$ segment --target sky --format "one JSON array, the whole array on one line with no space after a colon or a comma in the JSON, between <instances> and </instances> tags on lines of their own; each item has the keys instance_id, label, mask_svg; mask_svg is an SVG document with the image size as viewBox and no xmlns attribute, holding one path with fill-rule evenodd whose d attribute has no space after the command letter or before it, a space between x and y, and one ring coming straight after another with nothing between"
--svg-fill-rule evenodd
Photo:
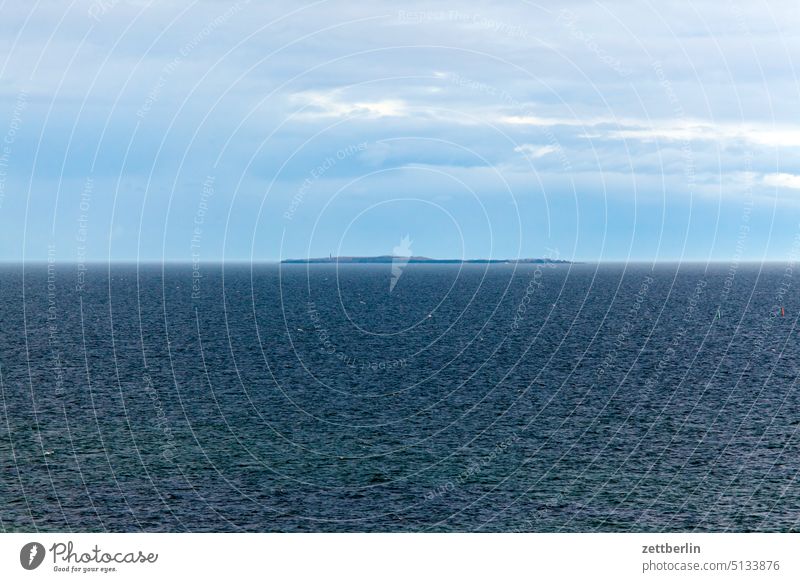
<instances>
[{"instance_id":1,"label":"sky","mask_svg":"<svg viewBox=\"0 0 800 582\"><path fill-rule=\"evenodd\" d=\"M586 261L792 261L800 250L800 62L800 12L792 1L531 2L523 0L438 2L338 1L297 2L96 0L0 2L0 260L137 261L271 260L334 255L410 254L438 258L545 257Z\"/></svg>"}]
</instances>

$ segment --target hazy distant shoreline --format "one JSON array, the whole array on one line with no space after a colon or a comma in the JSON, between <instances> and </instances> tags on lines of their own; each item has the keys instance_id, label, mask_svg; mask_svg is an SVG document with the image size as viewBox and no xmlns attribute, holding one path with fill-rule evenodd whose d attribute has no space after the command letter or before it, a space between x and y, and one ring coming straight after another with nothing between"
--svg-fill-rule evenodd
<instances>
[{"instance_id":1,"label":"hazy distant shoreline","mask_svg":"<svg viewBox=\"0 0 800 582\"><path fill-rule=\"evenodd\" d=\"M375 264L390 264L398 262L409 263L440 264L513 264L517 263L534 264L571 264L571 261L542 258L500 259L438 259L416 256L409 257L386 255L382 256L360 257L351 256L296 259L286 259L281 261L282 264L307 264L330 263Z\"/></svg>"}]
</instances>

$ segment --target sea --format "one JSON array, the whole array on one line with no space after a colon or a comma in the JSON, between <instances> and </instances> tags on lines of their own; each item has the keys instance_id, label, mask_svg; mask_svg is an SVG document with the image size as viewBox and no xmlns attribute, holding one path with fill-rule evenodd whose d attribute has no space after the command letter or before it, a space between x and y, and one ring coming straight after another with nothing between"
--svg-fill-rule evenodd
<instances>
[{"instance_id":1,"label":"sea","mask_svg":"<svg viewBox=\"0 0 800 582\"><path fill-rule=\"evenodd\" d=\"M526 264L386 264L88 264L46 263L0 265L0 528L7 532L711 532L792 531L800 530L800 395L798 391L800 284L792 263Z\"/></svg>"}]
</instances>

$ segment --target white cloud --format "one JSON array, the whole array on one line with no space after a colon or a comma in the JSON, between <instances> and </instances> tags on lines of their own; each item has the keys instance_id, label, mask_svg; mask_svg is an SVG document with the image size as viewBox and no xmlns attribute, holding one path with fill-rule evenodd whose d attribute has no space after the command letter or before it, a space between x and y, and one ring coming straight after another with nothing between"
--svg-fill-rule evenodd
<instances>
[{"instance_id":1,"label":"white cloud","mask_svg":"<svg viewBox=\"0 0 800 582\"><path fill-rule=\"evenodd\" d=\"M538 146L530 144L523 144L514 148L515 152L524 154L526 156L531 159L540 158L546 155L557 151L558 148L552 145Z\"/></svg>"},{"instance_id":2,"label":"white cloud","mask_svg":"<svg viewBox=\"0 0 800 582\"><path fill-rule=\"evenodd\" d=\"M646 141L665 140L712 141L720 142L731 141L748 142L759 146L778 147L793 147L800 146L800 127L787 127L783 129L777 129L769 125L718 123L712 123L695 120L676 120L675 122L663 121L650 125L638 124L609 132L609 137L624 139L636 139Z\"/></svg>"},{"instance_id":3,"label":"white cloud","mask_svg":"<svg viewBox=\"0 0 800 582\"><path fill-rule=\"evenodd\" d=\"M602 121L589 119L585 120L564 118L542 117L530 115L501 115L496 118L497 123L538 127L551 127L560 125L567 126L592 126ZM606 119L601 122L608 122Z\"/></svg>"},{"instance_id":4,"label":"white cloud","mask_svg":"<svg viewBox=\"0 0 800 582\"><path fill-rule=\"evenodd\" d=\"M309 91L293 95L293 100L306 106L310 106L311 111L304 112L302 117L310 118L331 117L347 117L353 115L358 115L370 118L395 117L402 117L410 114L404 101L397 99L391 99L368 101L355 101L349 102L340 98L336 91L326 93Z\"/></svg>"},{"instance_id":5,"label":"white cloud","mask_svg":"<svg viewBox=\"0 0 800 582\"><path fill-rule=\"evenodd\" d=\"M800 146L800 127L783 124L780 129L768 124L744 123L740 124L727 122L717 123L694 119L685 119L644 121L639 119L602 117L584 118L543 117L530 115L512 116L500 114L495 117L497 123L538 127L549 127L564 126L589 128L593 130L584 134L586 138L639 140L651 142L656 140L673 141L700 141L723 142L727 141L748 142L755 145L780 148Z\"/></svg>"},{"instance_id":6,"label":"white cloud","mask_svg":"<svg viewBox=\"0 0 800 582\"><path fill-rule=\"evenodd\" d=\"M797 175L785 173L775 173L771 174L765 175L763 180L766 185L778 188L783 188L800 189L800 175Z\"/></svg>"}]
</instances>

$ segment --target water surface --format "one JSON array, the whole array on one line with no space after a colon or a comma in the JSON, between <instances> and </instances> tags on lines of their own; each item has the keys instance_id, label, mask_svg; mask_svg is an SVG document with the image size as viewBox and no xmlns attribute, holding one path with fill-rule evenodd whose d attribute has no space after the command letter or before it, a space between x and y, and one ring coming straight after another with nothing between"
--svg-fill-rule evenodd
<instances>
[{"instance_id":1,"label":"water surface","mask_svg":"<svg viewBox=\"0 0 800 582\"><path fill-rule=\"evenodd\" d=\"M406 265L390 293L391 265L206 265L91 265L80 278L75 265L3 266L0 275L0 397L0 527L13 531L795 531L800 517L800 495L796 480L800 460L797 322L800 307L795 280L785 266L678 265Z\"/></svg>"}]
</instances>

